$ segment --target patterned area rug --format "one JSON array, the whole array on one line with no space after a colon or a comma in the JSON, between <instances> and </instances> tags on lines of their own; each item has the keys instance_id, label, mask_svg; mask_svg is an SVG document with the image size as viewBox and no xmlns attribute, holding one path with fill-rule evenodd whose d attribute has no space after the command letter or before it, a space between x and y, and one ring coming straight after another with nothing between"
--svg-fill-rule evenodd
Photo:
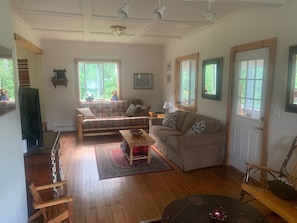
<instances>
[{"instance_id":1,"label":"patterned area rug","mask_svg":"<svg viewBox=\"0 0 297 223\"><path fill-rule=\"evenodd\" d=\"M96 145L95 148L97 164L100 180L105 179L126 176L140 174L155 172L163 171L172 170L172 167L153 149L150 150L152 155L150 164L148 164L146 159L132 161L134 165L130 166L127 158L121 148L119 143L110 143L108 144L104 144Z\"/></svg>"}]
</instances>

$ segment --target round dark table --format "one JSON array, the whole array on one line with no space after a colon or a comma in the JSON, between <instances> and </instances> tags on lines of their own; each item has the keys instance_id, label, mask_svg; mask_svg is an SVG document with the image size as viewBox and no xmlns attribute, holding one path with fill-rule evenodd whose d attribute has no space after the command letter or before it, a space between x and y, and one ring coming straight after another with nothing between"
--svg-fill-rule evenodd
<instances>
[{"instance_id":1,"label":"round dark table","mask_svg":"<svg viewBox=\"0 0 297 223\"><path fill-rule=\"evenodd\" d=\"M265 217L255 208L237 199L219 195L212 195L205 194L201 195L195 195L191 196L183 197L174 201L167 206L164 210L162 216L161 223L210 223L214 222L235 223L267 223ZM225 213L226 217L224 221L212 221L208 213L212 213L214 210L218 210L223 213Z\"/></svg>"}]
</instances>

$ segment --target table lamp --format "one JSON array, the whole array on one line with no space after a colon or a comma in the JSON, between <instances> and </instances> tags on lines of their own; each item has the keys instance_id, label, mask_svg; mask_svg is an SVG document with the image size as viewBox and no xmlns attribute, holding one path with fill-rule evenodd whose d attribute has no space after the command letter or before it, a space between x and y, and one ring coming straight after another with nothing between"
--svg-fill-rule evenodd
<instances>
[{"instance_id":1,"label":"table lamp","mask_svg":"<svg viewBox=\"0 0 297 223\"><path fill-rule=\"evenodd\" d=\"M172 105L170 101L165 101L163 107L164 110L165 108L165 112L168 113L169 109L172 108Z\"/></svg>"}]
</instances>

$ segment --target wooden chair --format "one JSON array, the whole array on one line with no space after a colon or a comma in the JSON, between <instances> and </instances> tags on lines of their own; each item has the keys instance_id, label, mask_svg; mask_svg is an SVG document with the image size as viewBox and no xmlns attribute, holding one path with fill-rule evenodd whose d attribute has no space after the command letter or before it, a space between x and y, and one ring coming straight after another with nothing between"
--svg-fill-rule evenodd
<instances>
[{"instance_id":1,"label":"wooden chair","mask_svg":"<svg viewBox=\"0 0 297 223\"><path fill-rule=\"evenodd\" d=\"M272 192L272 188L268 190L270 181L280 180L287 183L283 186L291 185L290 190L294 188L293 192L295 192L297 185L297 160L290 160L294 151L297 151L297 137L295 137L291 147L284 161L283 162L279 171L263 166L251 163L246 163L247 165L246 172L243 183L241 185L241 190L242 188L240 199L243 200L246 193L248 194L258 201L265 205L284 219L290 222L296 222L297 216L297 205L296 201L285 200L280 197L280 194L276 195L276 192ZM265 175L264 182L260 183L253 177L257 174L262 171ZM289 167L292 171L287 171ZM296 153L294 157L296 159L297 155ZM278 181L278 186L280 181Z\"/></svg>"},{"instance_id":2,"label":"wooden chair","mask_svg":"<svg viewBox=\"0 0 297 223\"><path fill-rule=\"evenodd\" d=\"M51 223L59 223L63 221L68 219L69 223L74 223L73 212L73 198L69 196L63 194L67 194L67 181L62 181L60 182L54 183L46 185L36 187L32 182L29 187L33 198L33 208L39 211L30 216L28 222L34 222L37 218L42 216L44 222ZM39 192L50 189L57 191L55 194L62 194L58 198L54 198L44 202Z\"/></svg>"}]
</instances>

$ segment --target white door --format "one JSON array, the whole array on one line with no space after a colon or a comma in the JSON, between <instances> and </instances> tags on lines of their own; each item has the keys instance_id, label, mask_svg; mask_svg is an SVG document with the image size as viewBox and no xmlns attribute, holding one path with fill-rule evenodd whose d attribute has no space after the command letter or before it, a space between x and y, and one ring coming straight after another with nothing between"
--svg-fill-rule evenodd
<instances>
[{"instance_id":1,"label":"white door","mask_svg":"<svg viewBox=\"0 0 297 223\"><path fill-rule=\"evenodd\" d=\"M265 104L265 96L269 55L269 48L262 48L260 49L252 50L236 53L235 66L235 71L233 85L234 92L232 101L233 105L231 131L232 129L231 138L230 164L240 171L245 172L246 167L245 162L252 162L260 164L261 158L262 134L262 127L264 118Z\"/></svg>"}]
</instances>

